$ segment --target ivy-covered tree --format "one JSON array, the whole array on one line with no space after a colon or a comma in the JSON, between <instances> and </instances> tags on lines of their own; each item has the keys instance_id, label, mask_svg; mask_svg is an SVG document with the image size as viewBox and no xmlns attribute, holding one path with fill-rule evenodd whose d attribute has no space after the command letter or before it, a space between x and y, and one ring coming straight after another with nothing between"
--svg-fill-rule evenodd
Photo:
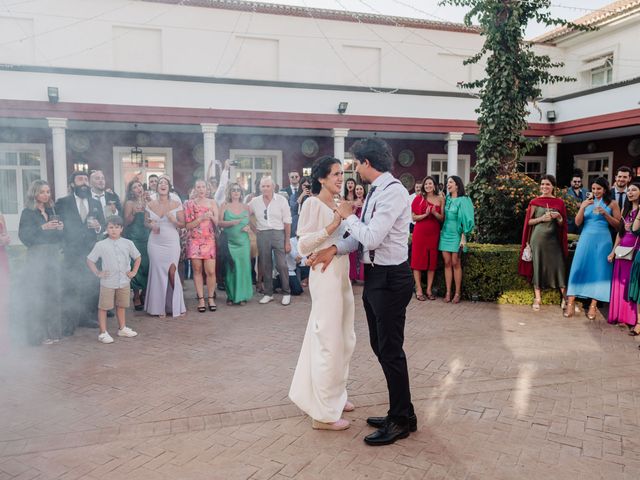
<instances>
[{"instance_id":1,"label":"ivy-covered tree","mask_svg":"<svg viewBox=\"0 0 640 480\"><path fill-rule=\"evenodd\" d=\"M565 81L575 81L574 78L551 73L551 69L562 67L562 63L552 61L549 56L535 53L531 44L524 39L525 29L532 20L550 26L566 26L579 30L591 29L552 16L548 10L551 4L550 0L444 0L440 3L471 8L465 16L465 24L470 25L477 19L485 40L483 47L475 56L465 60L463 64L475 64L486 58L486 76L481 79L460 84L463 88L479 90L481 103L478 109L479 143L477 150L477 161L474 169L476 176L468 190L477 209L476 214L477 235L480 241L490 243L510 243L519 241L518 237L524 217L523 205L519 204L529 195L519 195L518 178L527 182L523 175L517 173L518 163L523 155L540 144L542 139L526 139L523 134L526 129L531 104L540 99L542 85ZM511 189L515 185L516 193L514 197L505 197L499 188L508 178ZM531 188L523 184L523 189Z\"/></svg>"}]
</instances>

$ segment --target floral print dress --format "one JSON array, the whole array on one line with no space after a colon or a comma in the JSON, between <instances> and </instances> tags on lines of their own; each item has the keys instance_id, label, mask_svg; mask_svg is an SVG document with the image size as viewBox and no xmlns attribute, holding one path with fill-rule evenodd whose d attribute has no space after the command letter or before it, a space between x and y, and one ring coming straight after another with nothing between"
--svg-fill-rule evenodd
<instances>
[{"instance_id":1,"label":"floral print dress","mask_svg":"<svg viewBox=\"0 0 640 480\"><path fill-rule=\"evenodd\" d=\"M207 260L216 258L215 233L215 226L213 220L204 220L196 227L187 231L186 252L186 258ZM192 222L209 210L207 206L198 205L194 200L190 200L185 203L185 218L187 223Z\"/></svg>"}]
</instances>

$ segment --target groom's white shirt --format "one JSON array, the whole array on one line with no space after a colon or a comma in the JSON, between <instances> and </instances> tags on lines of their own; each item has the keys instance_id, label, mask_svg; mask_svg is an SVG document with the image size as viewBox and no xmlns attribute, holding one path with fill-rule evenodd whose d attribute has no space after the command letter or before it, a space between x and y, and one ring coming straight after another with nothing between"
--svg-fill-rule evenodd
<instances>
[{"instance_id":1,"label":"groom's white shirt","mask_svg":"<svg viewBox=\"0 0 640 480\"><path fill-rule=\"evenodd\" d=\"M358 249L358 243L362 243L364 250L362 259L364 263L370 263L369 250L375 250L375 265L398 265L408 260L408 242L409 226L411 219L411 211L407 207L409 200L409 196L404 186L393 177L389 172L385 172L370 185L377 188L368 196L363 209L365 216L361 219L355 215L351 215L344 221L350 234L349 238L340 240L336 244L338 254L343 255ZM394 181L398 182L393 185L388 185Z\"/></svg>"}]
</instances>

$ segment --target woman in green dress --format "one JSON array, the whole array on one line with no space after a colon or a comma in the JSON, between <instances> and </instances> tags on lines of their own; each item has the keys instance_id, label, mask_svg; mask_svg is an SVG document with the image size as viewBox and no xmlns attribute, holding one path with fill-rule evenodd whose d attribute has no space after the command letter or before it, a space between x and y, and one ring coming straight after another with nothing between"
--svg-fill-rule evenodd
<instances>
[{"instance_id":1,"label":"woman in green dress","mask_svg":"<svg viewBox=\"0 0 640 480\"><path fill-rule=\"evenodd\" d=\"M460 250L466 251L467 240L475 225L473 204L465 193L463 181L459 176L450 176L447 181L447 194L444 211L444 220L440 234L439 249L443 253L446 291L444 302L459 303L461 298L462 268L460 257ZM455 295L451 298L452 283L455 279Z\"/></svg>"},{"instance_id":2,"label":"woman in green dress","mask_svg":"<svg viewBox=\"0 0 640 480\"><path fill-rule=\"evenodd\" d=\"M137 273L131 282L131 288L134 294L134 307L137 312L144 308L144 297L147 285L148 272L149 268L149 259L147 251L147 246L149 234L149 229L145 225L144 221L146 204L143 184L139 180L135 179L127 184L126 199L124 207L124 221L125 225L124 236L132 241L141 254L141 263Z\"/></svg>"},{"instance_id":3,"label":"woman in green dress","mask_svg":"<svg viewBox=\"0 0 640 480\"><path fill-rule=\"evenodd\" d=\"M245 305L253 296L251 269L249 228L249 211L248 206L242 203L242 190L239 184L233 182L229 187L226 198L226 202L222 207L222 221L218 223L223 229L227 240L230 259L225 268L225 283L228 305L236 304Z\"/></svg>"},{"instance_id":4,"label":"woman in green dress","mask_svg":"<svg viewBox=\"0 0 640 480\"><path fill-rule=\"evenodd\" d=\"M565 204L562 199L557 198L553 195L556 184L555 176L550 175L543 175L540 182L540 196L535 198L530 202L526 212L519 263L519 273L531 282L534 288L534 301L532 307L534 311L540 310L542 289L559 289L562 296L564 306L566 299L567 273L566 263L568 258L567 229L568 222ZM532 252L531 261L523 260L523 253L528 243Z\"/></svg>"}]
</instances>

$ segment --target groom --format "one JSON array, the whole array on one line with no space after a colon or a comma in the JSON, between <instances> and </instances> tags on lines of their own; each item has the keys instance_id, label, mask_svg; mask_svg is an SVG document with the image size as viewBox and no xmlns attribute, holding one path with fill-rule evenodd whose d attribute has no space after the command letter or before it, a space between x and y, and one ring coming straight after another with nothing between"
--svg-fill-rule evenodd
<instances>
[{"instance_id":1,"label":"groom","mask_svg":"<svg viewBox=\"0 0 640 480\"><path fill-rule=\"evenodd\" d=\"M406 437L417 429L417 420L411 400L407 362L403 348L406 307L411 299L413 288L412 274L407 261L407 241L411 217L406 189L390 172L392 161L391 150L385 142L377 138L359 140L351 149L355 161L356 171L365 183L372 184L360 218L352 214L351 202L342 201L336 211L344 220L348 229L349 237L328 248L318 252L311 265L323 264L323 271L337 254L343 255L355 250L359 252L365 267L365 279L363 299L370 335L370 344L382 367L388 386L390 407L386 417L369 417L366 422L378 430L364 438L368 445L387 445Z\"/></svg>"}]
</instances>

